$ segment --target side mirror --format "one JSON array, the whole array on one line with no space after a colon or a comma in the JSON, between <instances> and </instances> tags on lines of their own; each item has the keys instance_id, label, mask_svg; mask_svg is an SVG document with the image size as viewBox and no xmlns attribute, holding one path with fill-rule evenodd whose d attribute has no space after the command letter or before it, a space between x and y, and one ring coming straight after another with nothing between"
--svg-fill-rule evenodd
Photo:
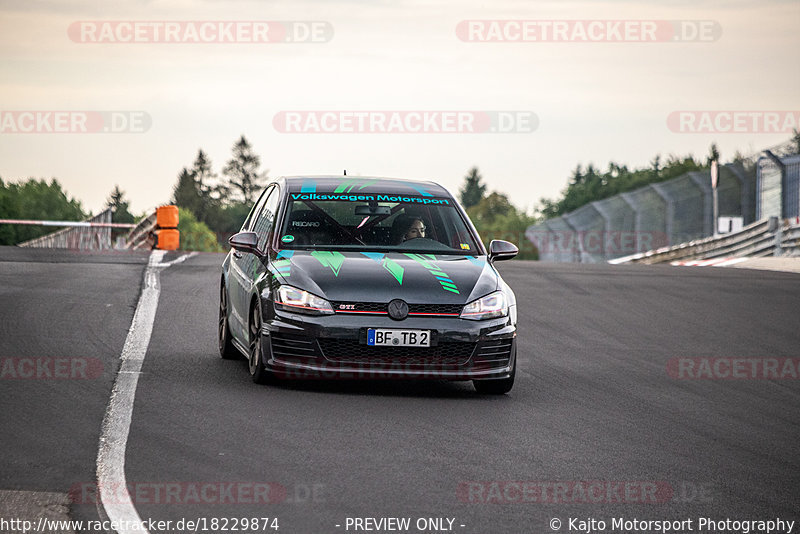
<instances>
[{"instance_id":1,"label":"side mirror","mask_svg":"<svg viewBox=\"0 0 800 534\"><path fill-rule=\"evenodd\" d=\"M229 243L235 250L246 253L252 253L260 256L264 254L258 249L258 235L254 232L240 232L235 234L228 239Z\"/></svg>"},{"instance_id":2,"label":"side mirror","mask_svg":"<svg viewBox=\"0 0 800 534\"><path fill-rule=\"evenodd\" d=\"M489 252L488 259L490 262L495 261L499 261L511 259L517 255L519 251L515 245L507 241L501 240L492 240L489 245Z\"/></svg>"}]
</instances>

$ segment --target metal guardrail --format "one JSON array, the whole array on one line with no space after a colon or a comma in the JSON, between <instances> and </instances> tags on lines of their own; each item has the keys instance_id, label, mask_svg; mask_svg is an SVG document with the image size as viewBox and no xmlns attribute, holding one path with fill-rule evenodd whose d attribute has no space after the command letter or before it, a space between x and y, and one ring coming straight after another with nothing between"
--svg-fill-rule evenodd
<instances>
[{"instance_id":1,"label":"metal guardrail","mask_svg":"<svg viewBox=\"0 0 800 534\"><path fill-rule=\"evenodd\" d=\"M653 264L677 261L702 260L731 256L741 257L783 256L800 254L800 221L780 220L774 217L769 219L756 222L735 233L706 238L610 260L610 264L635 263Z\"/></svg>"},{"instance_id":2,"label":"metal guardrail","mask_svg":"<svg viewBox=\"0 0 800 534\"><path fill-rule=\"evenodd\" d=\"M129 229L134 227L134 224L122 223L90 222L89 220L81 221L60 221L38 220L14 219L0 219L0 224L8 224L34 226L74 227L93 228L125 228Z\"/></svg>"},{"instance_id":3,"label":"metal guardrail","mask_svg":"<svg viewBox=\"0 0 800 534\"><path fill-rule=\"evenodd\" d=\"M800 256L800 225L793 225L783 231L781 242L781 248L783 252L782 256Z\"/></svg>"},{"instance_id":4,"label":"metal guardrail","mask_svg":"<svg viewBox=\"0 0 800 534\"><path fill-rule=\"evenodd\" d=\"M158 242L158 247L172 250L178 247L178 241L176 228L178 210L173 206L161 207L135 224L112 223L113 210L109 208L99 214L84 221L49 221L0 219L0 223L47 226L68 226L68 228L37 238L20 243L16 246L34 248L66 248L78 250L105 250L113 248L111 241L111 228L132 228L126 236L117 238L117 248L132 250L137 249L153 249ZM159 211L165 211L162 221L168 228L159 227ZM172 235L165 236L165 232L172 232Z\"/></svg>"},{"instance_id":5,"label":"metal guardrail","mask_svg":"<svg viewBox=\"0 0 800 534\"><path fill-rule=\"evenodd\" d=\"M124 248L129 249L152 249L155 242L154 230L156 229L157 217L155 210L152 214L140 220L138 224L131 230L125 238L125 244Z\"/></svg>"},{"instance_id":6,"label":"metal guardrail","mask_svg":"<svg viewBox=\"0 0 800 534\"><path fill-rule=\"evenodd\" d=\"M179 221L179 208L174 205L162 205L149 215L141 220L124 239L124 249L148 249L157 248L165 250L174 250L179 248L179 232L177 228Z\"/></svg>"},{"instance_id":7,"label":"metal guardrail","mask_svg":"<svg viewBox=\"0 0 800 534\"><path fill-rule=\"evenodd\" d=\"M31 248L67 248L81 250L106 250L112 248L111 238L112 218L112 210L109 208L99 214L84 221L70 223L71 227L34 239L19 243L17 246Z\"/></svg>"}]
</instances>

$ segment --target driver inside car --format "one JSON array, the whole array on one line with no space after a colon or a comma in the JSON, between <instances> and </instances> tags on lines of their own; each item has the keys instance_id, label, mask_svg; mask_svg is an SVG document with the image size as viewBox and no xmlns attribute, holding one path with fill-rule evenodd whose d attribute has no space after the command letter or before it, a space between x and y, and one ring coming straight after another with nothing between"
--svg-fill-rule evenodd
<instances>
[{"instance_id":1,"label":"driver inside car","mask_svg":"<svg viewBox=\"0 0 800 534\"><path fill-rule=\"evenodd\" d=\"M396 219L392 225L392 230L393 242L398 245L406 241L417 238L426 238L426 227L422 218L416 216L402 215Z\"/></svg>"}]
</instances>

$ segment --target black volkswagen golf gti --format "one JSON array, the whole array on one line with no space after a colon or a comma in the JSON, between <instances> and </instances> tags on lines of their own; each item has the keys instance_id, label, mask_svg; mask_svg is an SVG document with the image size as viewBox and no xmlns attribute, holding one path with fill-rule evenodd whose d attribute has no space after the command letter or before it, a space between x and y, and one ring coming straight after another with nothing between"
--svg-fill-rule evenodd
<instances>
[{"instance_id":1,"label":"black volkswagen golf gti","mask_svg":"<svg viewBox=\"0 0 800 534\"><path fill-rule=\"evenodd\" d=\"M247 357L253 381L261 384L277 378L430 378L472 381L478 393L503 394L512 389L516 367L516 297L494 267L493 262L514 257L518 251L512 243L496 240L485 249L467 215L446 189L432 182L341 176L279 178L265 188L239 232L229 239L232 249L222 264L219 322L219 349L223 358Z\"/></svg>"}]
</instances>

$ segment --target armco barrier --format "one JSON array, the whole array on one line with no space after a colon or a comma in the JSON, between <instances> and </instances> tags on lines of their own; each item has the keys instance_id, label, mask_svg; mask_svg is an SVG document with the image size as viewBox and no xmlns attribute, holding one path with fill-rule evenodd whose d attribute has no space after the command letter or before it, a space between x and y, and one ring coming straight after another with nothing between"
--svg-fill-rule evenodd
<instances>
[{"instance_id":1,"label":"armco barrier","mask_svg":"<svg viewBox=\"0 0 800 534\"><path fill-rule=\"evenodd\" d=\"M127 236L125 248L130 249L149 249L156 248L166 250L175 250L179 248L179 233L177 229L179 220L177 206L168 205L157 208L155 212L144 218L135 226Z\"/></svg>"},{"instance_id":2,"label":"armco barrier","mask_svg":"<svg viewBox=\"0 0 800 534\"><path fill-rule=\"evenodd\" d=\"M156 227L156 214L155 212L141 219L135 227L130 231L125 240L125 248L130 249L153 249L155 241L154 231Z\"/></svg>"},{"instance_id":3,"label":"armco barrier","mask_svg":"<svg viewBox=\"0 0 800 534\"><path fill-rule=\"evenodd\" d=\"M666 247L610 260L610 264L637 263L651 264L680 261L702 260L725 257L800 256L800 218L782 220L774 217L752 224L735 233L692 241L671 247Z\"/></svg>"},{"instance_id":4,"label":"armco barrier","mask_svg":"<svg viewBox=\"0 0 800 534\"><path fill-rule=\"evenodd\" d=\"M179 219L177 206L168 205L159 207L155 212L140 220L136 225L120 223L112 223L112 208L107 209L99 214L84 221L48 221L0 219L0 223L51 226L67 226L69 227L38 238L19 243L17 246L33 248L64 248L82 250L106 250L112 248L111 235L111 228L134 228L122 240L124 249L148 249L157 248L165 250L175 250L179 248L179 232L177 228Z\"/></svg>"},{"instance_id":5,"label":"armco barrier","mask_svg":"<svg viewBox=\"0 0 800 534\"><path fill-rule=\"evenodd\" d=\"M109 208L99 214L84 221L71 223L65 221L70 227L34 239L19 243L17 246L31 248L64 248L82 250L107 250L112 248L111 238L112 218L112 210ZM42 224L49 221L37 221ZM115 225L121 227L126 225Z\"/></svg>"}]
</instances>

